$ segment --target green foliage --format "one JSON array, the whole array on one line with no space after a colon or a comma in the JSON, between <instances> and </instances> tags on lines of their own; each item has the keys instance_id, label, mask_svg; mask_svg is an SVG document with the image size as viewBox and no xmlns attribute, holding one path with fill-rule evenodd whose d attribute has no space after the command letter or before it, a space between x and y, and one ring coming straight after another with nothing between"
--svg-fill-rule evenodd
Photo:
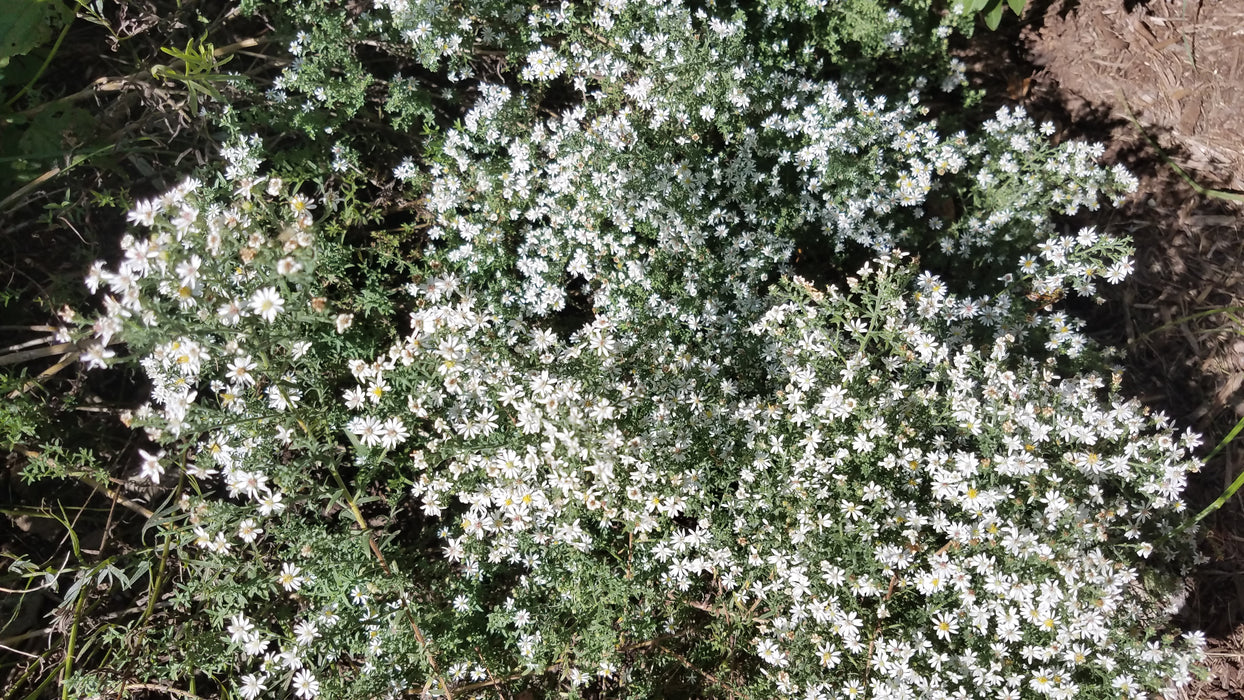
<instances>
[{"instance_id":1,"label":"green foliage","mask_svg":"<svg viewBox=\"0 0 1244 700\"><path fill-rule=\"evenodd\" d=\"M435 114L431 97L419 82L408 78L397 78L388 85L388 96L384 108L389 114L395 129L405 130L417 125L427 125L434 124Z\"/></svg>"},{"instance_id":2,"label":"green foliage","mask_svg":"<svg viewBox=\"0 0 1244 700\"><path fill-rule=\"evenodd\" d=\"M56 0L12 0L8 5L3 16L0 16L0 69L5 68L14 57L26 54L50 41L57 31L68 24L73 18L73 12L67 8L65 4ZM0 79L5 75L1 72Z\"/></svg>"},{"instance_id":3,"label":"green foliage","mask_svg":"<svg viewBox=\"0 0 1244 700\"><path fill-rule=\"evenodd\" d=\"M0 386L0 390L7 394L16 391L15 395L0 406L0 444L5 452L10 452L19 445L30 444L31 439L38 434L40 419L38 408L39 402L29 394L23 395L18 389L26 378L20 374L14 378L4 377L5 381Z\"/></svg>"},{"instance_id":4,"label":"green foliage","mask_svg":"<svg viewBox=\"0 0 1244 700\"><path fill-rule=\"evenodd\" d=\"M241 80L240 76L222 74L218 70L234 57L228 55L222 60L218 59L213 45L201 39L188 41L184 49L171 49L163 46L160 50L181 62L172 66L157 64L150 68L151 75L158 79L175 81L182 84L187 92L187 103L191 114L197 114L199 110L199 100L201 96L208 96L218 101L222 101L222 97L212 83Z\"/></svg>"},{"instance_id":5,"label":"green foliage","mask_svg":"<svg viewBox=\"0 0 1244 700\"><path fill-rule=\"evenodd\" d=\"M1025 0L967 0L966 7L967 12L979 13L987 26L990 30L996 30L1000 25L1004 12L1008 6L1017 17L1022 17L1025 6Z\"/></svg>"},{"instance_id":6,"label":"green foliage","mask_svg":"<svg viewBox=\"0 0 1244 700\"><path fill-rule=\"evenodd\" d=\"M12 199L12 190L34 179L46 169L46 162L57 159L65 152L66 143L74 143L89 135L93 127L90 114L71 105L56 105L36 119L29 113L12 111L21 98L31 92L60 47L75 16L62 2L39 0L17 0L15 7L0 18L0 127L6 136L0 144L0 196L0 213Z\"/></svg>"}]
</instances>

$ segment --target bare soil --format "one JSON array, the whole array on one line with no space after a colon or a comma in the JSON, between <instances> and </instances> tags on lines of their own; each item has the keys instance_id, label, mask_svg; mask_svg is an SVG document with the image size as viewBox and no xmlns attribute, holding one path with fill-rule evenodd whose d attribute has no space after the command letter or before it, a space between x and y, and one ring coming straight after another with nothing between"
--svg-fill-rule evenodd
<instances>
[{"instance_id":1,"label":"bare soil","mask_svg":"<svg viewBox=\"0 0 1244 700\"><path fill-rule=\"evenodd\" d=\"M1039 78L1056 84L1071 115L1104 107L1117 117L1139 121L1180 166L1219 186L1244 190L1244 4L1238 0L1150 0L1146 2L1110 0L1082 0L1049 8L1039 29L1029 34L1027 44L1033 62L1043 69Z\"/></svg>"}]
</instances>

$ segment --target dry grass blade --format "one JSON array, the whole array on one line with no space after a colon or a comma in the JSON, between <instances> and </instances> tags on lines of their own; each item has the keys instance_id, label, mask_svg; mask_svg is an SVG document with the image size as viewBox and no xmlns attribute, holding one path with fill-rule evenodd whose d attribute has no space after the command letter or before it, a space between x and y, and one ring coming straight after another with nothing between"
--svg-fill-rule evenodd
<instances>
[{"instance_id":1,"label":"dry grass blade","mask_svg":"<svg viewBox=\"0 0 1244 700\"><path fill-rule=\"evenodd\" d=\"M11 353L0 357L0 366L4 366L21 363L74 351L78 348L75 343L59 343L40 348Z\"/></svg>"}]
</instances>

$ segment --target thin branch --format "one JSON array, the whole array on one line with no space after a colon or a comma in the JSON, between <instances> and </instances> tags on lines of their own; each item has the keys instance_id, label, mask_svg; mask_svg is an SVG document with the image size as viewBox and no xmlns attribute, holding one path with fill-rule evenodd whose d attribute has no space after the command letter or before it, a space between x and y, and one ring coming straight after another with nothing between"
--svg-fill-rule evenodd
<instances>
[{"instance_id":1,"label":"thin branch","mask_svg":"<svg viewBox=\"0 0 1244 700\"><path fill-rule=\"evenodd\" d=\"M208 700L191 692L181 690L174 687L160 684L146 683L141 684L135 683L125 683L120 690L123 695L128 691L135 690L153 691L166 693L175 696L183 698L188 698L192 700Z\"/></svg>"},{"instance_id":2,"label":"thin branch","mask_svg":"<svg viewBox=\"0 0 1244 700\"><path fill-rule=\"evenodd\" d=\"M86 476L78 476L79 480L128 509L148 519L154 518L154 513L141 505L136 503L90 478Z\"/></svg>"},{"instance_id":3,"label":"thin branch","mask_svg":"<svg viewBox=\"0 0 1244 700\"><path fill-rule=\"evenodd\" d=\"M32 116L57 105L85 100L101 92L117 92L132 84L149 83L151 78L148 70L144 69L124 76L98 78L85 88L69 95L37 105L14 115L25 117ZM253 52L243 52L243 50L270 43L268 39L248 38L213 50L213 57L218 58L235 53L244 53L249 56L259 58L269 58ZM185 64L179 59L174 59L174 65L179 63Z\"/></svg>"},{"instance_id":4,"label":"thin branch","mask_svg":"<svg viewBox=\"0 0 1244 700\"><path fill-rule=\"evenodd\" d=\"M13 399L39 385L41 381L57 374L62 370L77 361L79 357L79 353L75 351L65 353L57 362L57 363L46 369L34 378L24 383L20 388L16 389L8 394L8 399Z\"/></svg>"},{"instance_id":5,"label":"thin branch","mask_svg":"<svg viewBox=\"0 0 1244 700\"><path fill-rule=\"evenodd\" d=\"M38 587L19 590L0 587L0 592L11 594L24 594L39 591L56 585L57 579L54 576ZM63 571L68 561L70 554L66 553L65 557L61 564L57 569L58 572ZM19 639L15 637L6 639L0 641L9 642Z\"/></svg>"},{"instance_id":6,"label":"thin branch","mask_svg":"<svg viewBox=\"0 0 1244 700\"><path fill-rule=\"evenodd\" d=\"M32 659L36 659L40 658L39 656L34 654L10 647L0 641L0 649L25 656ZM20 639L23 637L19 636L12 639ZM10 640L2 640L6 642Z\"/></svg>"},{"instance_id":7,"label":"thin branch","mask_svg":"<svg viewBox=\"0 0 1244 700\"><path fill-rule=\"evenodd\" d=\"M495 675L489 668L477 645L475 650L482 666L490 679L494 679ZM499 684L493 687L498 696L502 700L509 700L506 697Z\"/></svg>"},{"instance_id":8,"label":"thin branch","mask_svg":"<svg viewBox=\"0 0 1244 700\"><path fill-rule=\"evenodd\" d=\"M369 549L375 557L386 575L393 575L375 539L373 530L369 526L351 495L349 490L335 467L331 470L333 476L341 490L359 528L367 537ZM414 634L423 651L436 679L440 684L447 700L453 700L453 695L447 683L441 673L430 648L410 609L409 605L404 605L403 609Z\"/></svg>"},{"instance_id":9,"label":"thin branch","mask_svg":"<svg viewBox=\"0 0 1244 700\"><path fill-rule=\"evenodd\" d=\"M676 659L687 668L696 672L712 683L725 689L732 694L738 692L736 688L730 684L722 680L693 664L682 655L667 648L661 645L657 645L658 650Z\"/></svg>"},{"instance_id":10,"label":"thin branch","mask_svg":"<svg viewBox=\"0 0 1244 700\"><path fill-rule=\"evenodd\" d=\"M49 344L52 339L50 338L38 338L36 339L20 343L1 349L0 352L6 354L41 345Z\"/></svg>"}]
</instances>

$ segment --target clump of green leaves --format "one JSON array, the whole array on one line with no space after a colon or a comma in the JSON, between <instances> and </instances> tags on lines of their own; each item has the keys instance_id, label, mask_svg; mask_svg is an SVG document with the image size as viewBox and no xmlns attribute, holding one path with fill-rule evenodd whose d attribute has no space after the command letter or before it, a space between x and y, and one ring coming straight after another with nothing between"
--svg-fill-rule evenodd
<instances>
[{"instance_id":1,"label":"clump of green leaves","mask_svg":"<svg viewBox=\"0 0 1244 700\"><path fill-rule=\"evenodd\" d=\"M964 7L967 12L979 13L987 26L990 30L995 30L1000 26L1005 10L1009 7L1017 17L1022 17L1025 6L1025 0L968 0Z\"/></svg>"},{"instance_id":2,"label":"clump of green leaves","mask_svg":"<svg viewBox=\"0 0 1244 700\"><path fill-rule=\"evenodd\" d=\"M188 41L184 49L162 47L162 51L180 62L172 66L160 64L151 67L150 71L152 76L158 79L177 82L183 86L187 94L187 104L191 113L196 115L199 111L199 101L201 96L207 96L219 101L223 101L221 94L212 84L215 83L239 80L239 76L230 75L220 72L221 68L231 60L234 56L217 57L214 45L201 39Z\"/></svg>"}]
</instances>

